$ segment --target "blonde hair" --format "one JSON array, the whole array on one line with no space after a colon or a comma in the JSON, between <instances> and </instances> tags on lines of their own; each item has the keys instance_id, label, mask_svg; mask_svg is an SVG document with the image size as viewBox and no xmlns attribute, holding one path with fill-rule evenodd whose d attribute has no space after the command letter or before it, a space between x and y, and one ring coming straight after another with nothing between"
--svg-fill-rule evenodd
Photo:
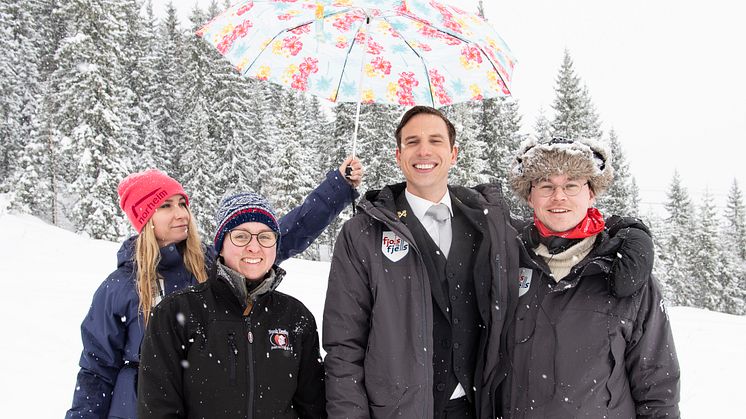
<instances>
[{"instance_id":1,"label":"blonde hair","mask_svg":"<svg viewBox=\"0 0 746 419\"><path fill-rule=\"evenodd\" d=\"M157 293L157 281L161 278L157 271L157 267L160 260L160 248L154 232L154 225L151 217L145 225L142 231L136 240L134 260L137 268L136 281L136 287L139 300L139 310L143 315L144 321L147 326ZM187 206L187 210L190 214L187 237L183 243L183 260L187 270L193 275L199 283L205 282L207 277L203 247L198 232L198 228Z\"/></svg>"}]
</instances>

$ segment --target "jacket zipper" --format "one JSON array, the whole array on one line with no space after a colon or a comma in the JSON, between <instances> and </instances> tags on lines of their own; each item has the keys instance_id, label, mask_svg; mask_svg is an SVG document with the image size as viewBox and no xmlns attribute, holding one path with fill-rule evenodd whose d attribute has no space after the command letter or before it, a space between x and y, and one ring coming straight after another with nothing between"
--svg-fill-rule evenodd
<instances>
[{"instance_id":1,"label":"jacket zipper","mask_svg":"<svg viewBox=\"0 0 746 419\"><path fill-rule=\"evenodd\" d=\"M231 331L228 335L228 342L230 347L231 357L230 355L231 360L229 377L229 381L232 386L236 385L236 372L237 366L238 350L235 341L235 333Z\"/></svg>"},{"instance_id":2,"label":"jacket zipper","mask_svg":"<svg viewBox=\"0 0 746 419\"><path fill-rule=\"evenodd\" d=\"M251 319L251 312L245 319L247 330L247 340L248 344L247 357L247 367L249 387L247 418L251 419L254 417L254 375L253 354L253 350L252 346L254 341Z\"/></svg>"}]
</instances>

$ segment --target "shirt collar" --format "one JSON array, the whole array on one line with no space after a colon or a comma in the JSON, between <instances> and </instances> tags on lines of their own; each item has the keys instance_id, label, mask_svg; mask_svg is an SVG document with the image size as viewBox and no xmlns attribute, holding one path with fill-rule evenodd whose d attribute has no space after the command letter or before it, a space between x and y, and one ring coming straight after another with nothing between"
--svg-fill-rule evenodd
<instances>
[{"instance_id":1,"label":"shirt collar","mask_svg":"<svg viewBox=\"0 0 746 419\"><path fill-rule=\"evenodd\" d=\"M405 196L414 214L420 221L424 219L426 211L433 205L441 203L446 205L451 213L451 217L453 217L453 212L450 193L447 191L439 202L433 202L415 195L405 189Z\"/></svg>"}]
</instances>

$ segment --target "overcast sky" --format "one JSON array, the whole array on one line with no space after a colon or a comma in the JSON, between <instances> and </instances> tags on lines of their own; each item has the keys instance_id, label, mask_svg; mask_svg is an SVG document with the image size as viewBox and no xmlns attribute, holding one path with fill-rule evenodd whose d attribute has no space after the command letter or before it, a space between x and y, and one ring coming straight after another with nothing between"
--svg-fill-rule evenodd
<instances>
[{"instance_id":1,"label":"overcast sky","mask_svg":"<svg viewBox=\"0 0 746 419\"><path fill-rule=\"evenodd\" d=\"M485 15L508 44L517 58L512 90L523 115L523 130L531 133L540 107L550 117L556 76L565 47L570 51L577 73L588 87L606 133L612 128L616 130L641 191L643 213L649 209L659 210L675 170L679 171L684 183L698 205L701 193L707 188L721 207L734 178L742 190L746 189L746 57L743 44L746 40L745 9L738 1L712 0L708 2L680 0L629 0L622 2L583 0L518 0L510 2L485 0ZM477 0L444 1L470 11L476 11ZM175 2L184 22L195 1ZM166 0L153 0L157 13L162 13ZM206 6L210 0L198 0L199 4Z\"/></svg>"}]
</instances>

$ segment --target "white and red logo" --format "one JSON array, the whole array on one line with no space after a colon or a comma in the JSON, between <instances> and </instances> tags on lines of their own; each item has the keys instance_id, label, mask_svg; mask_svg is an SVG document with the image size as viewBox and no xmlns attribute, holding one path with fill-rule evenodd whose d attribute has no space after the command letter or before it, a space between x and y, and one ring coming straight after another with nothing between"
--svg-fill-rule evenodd
<instances>
[{"instance_id":1,"label":"white and red logo","mask_svg":"<svg viewBox=\"0 0 746 419\"><path fill-rule=\"evenodd\" d=\"M292 348L287 330L281 329L273 329L268 331L269 333L269 339L272 350L278 349L283 350L291 350Z\"/></svg>"},{"instance_id":2,"label":"white and red logo","mask_svg":"<svg viewBox=\"0 0 746 419\"><path fill-rule=\"evenodd\" d=\"M397 262L407 255L409 250L409 244L391 231L384 231L382 234L382 244L381 249L384 255L392 261Z\"/></svg>"},{"instance_id":3,"label":"white and red logo","mask_svg":"<svg viewBox=\"0 0 746 419\"><path fill-rule=\"evenodd\" d=\"M527 268L519 268L519 297L523 296L529 289L531 284L532 275L533 271Z\"/></svg>"}]
</instances>

